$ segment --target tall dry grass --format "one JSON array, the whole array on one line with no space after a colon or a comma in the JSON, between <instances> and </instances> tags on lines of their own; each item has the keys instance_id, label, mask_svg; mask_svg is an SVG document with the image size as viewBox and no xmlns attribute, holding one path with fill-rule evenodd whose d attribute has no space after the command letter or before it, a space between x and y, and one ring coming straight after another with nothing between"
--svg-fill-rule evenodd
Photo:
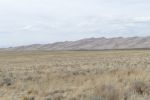
<instances>
[{"instance_id":1,"label":"tall dry grass","mask_svg":"<svg viewBox=\"0 0 150 100\"><path fill-rule=\"evenodd\" d=\"M0 52L0 100L149 100L150 98L150 51L148 50L138 51L134 50L126 51L63 51L59 52L39 51L32 51Z\"/></svg>"}]
</instances>

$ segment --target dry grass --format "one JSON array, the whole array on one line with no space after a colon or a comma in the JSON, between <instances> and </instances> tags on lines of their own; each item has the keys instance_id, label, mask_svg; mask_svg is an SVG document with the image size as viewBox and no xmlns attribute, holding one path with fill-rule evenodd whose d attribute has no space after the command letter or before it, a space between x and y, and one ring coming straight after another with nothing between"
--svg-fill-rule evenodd
<instances>
[{"instance_id":1,"label":"dry grass","mask_svg":"<svg viewBox=\"0 0 150 100\"><path fill-rule=\"evenodd\" d=\"M146 50L140 51L133 50L129 51L66 51L56 52L40 51L4 52L0 52L0 100L149 100L150 96L150 51Z\"/></svg>"}]
</instances>

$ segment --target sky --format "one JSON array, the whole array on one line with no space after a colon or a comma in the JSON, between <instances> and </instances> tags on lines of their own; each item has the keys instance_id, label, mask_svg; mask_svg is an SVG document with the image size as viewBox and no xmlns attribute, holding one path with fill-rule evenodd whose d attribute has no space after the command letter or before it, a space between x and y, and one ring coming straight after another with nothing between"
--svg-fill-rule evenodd
<instances>
[{"instance_id":1,"label":"sky","mask_svg":"<svg viewBox=\"0 0 150 100\"><path fill-rule=\"evenodd\" d=\"M0 47L5 47L25 45L34 44L44 44L56 42L61 41L71 41L78 40L83 38L98 37L108 37L106 38L114 37L118 37L122 36L122 37L145 36L150 36L150 11L149 13L150 5L150 0L0 0Z\"/></svg>"}]
</instances>

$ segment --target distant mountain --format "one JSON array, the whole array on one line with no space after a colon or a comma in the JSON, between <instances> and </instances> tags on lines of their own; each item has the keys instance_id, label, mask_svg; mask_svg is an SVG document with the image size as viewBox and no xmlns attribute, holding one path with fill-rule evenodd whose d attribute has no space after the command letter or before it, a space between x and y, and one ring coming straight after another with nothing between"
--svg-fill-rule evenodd
<instances>
[{"instance_id":1,"label":"distant mountain","mask_svg":"<svg viewBox=\"0 0 150 100\"><path fill-rule=\"evenodd\" d=\"M111 38L103 38L105 37L99 38L89 38L76 41L72 41L58 42L50 44L37 44L26 46L22 46L10 48L4 49L7 50L96 50L113 49L136 49L145 48L149 49L150 47L150 36L148 37L131 37L125 38L121 37Z\"/></svg>"}]
</instances>

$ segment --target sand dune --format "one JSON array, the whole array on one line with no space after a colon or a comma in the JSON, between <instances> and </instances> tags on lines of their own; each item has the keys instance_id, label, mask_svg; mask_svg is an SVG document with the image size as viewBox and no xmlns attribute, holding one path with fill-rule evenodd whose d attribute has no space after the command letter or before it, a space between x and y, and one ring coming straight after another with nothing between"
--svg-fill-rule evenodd
<instances>
[{"instance_id":1,"label":"sand dune","mask_svg":"<svg viewBox=\"0 0 150 100\"><path fill-rule=\"evenodd\" d=\"M35 44L26 46L22 46L11 48L7 48L7 50L95 50L112 49L128 49L145 48L150 48L150 37L131 37L125 38L121 37L111 38L107 38L101 37L103 38L91 38L83 39L76 41L72 41L58 42L50 44Z\"/></svg>"}]
</instances>

